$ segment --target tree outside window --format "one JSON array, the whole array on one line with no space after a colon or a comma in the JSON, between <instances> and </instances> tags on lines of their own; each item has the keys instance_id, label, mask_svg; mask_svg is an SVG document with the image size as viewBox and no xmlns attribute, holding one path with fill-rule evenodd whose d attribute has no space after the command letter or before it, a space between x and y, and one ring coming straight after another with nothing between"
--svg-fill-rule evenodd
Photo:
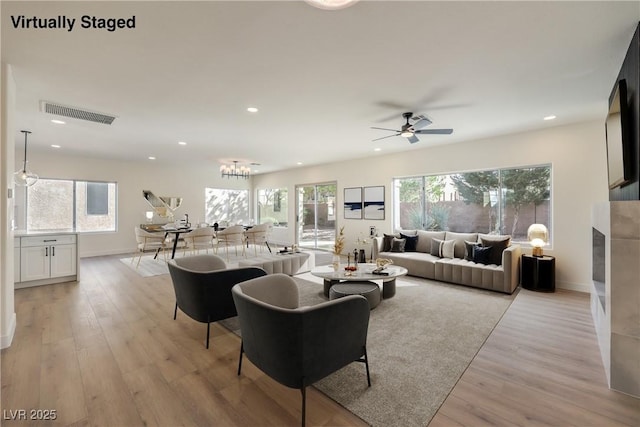
<instances>
[{"instance_id":1,"label":"tree outside window","mask_svg":"<svg viewBox=\"0 0 640 427\"><path fill-rule=\"evenodd\" d=\"M493 234L511 234L513 241L525 242L528 226L534 223L542 223L551 231L551 178L551 166L547 165L428 176L396 179L395 184L397 194L394 223L399 229L445 230L459 232L477 232Z\"/></svg>"}]
</instances>

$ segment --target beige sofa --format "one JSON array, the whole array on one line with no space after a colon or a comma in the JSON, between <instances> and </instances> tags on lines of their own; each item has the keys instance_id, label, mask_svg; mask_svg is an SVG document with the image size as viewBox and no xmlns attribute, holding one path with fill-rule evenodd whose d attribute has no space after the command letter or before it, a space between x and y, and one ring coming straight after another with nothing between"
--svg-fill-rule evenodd
<instances>
[{"instance_id":1,"label":"beige sofa","mask_svg":"<svg viewBox=\"0 0 640 427\"><path fill-rule=\"evenodd\" d=\"M384 237L375 237L373 243L373 259L380 258L391 259L394 264L407 268L409 275L492 290L512 294L519 284L519 275L521 252L520 246L516 244L511 244L502 251L500 266L496 263L481 263L470 260L471 256L467 252L467 247L472 242L480 243L482 238L486 246L491 246L490 241L503 239L509 236L500 236L477 233L459 233L439 231L403 230L402 235L414 237L415 251L383 251ZM446 257L431 255L433 239L439 239L435 245L439 245L441 241L450 241L449 247L453 246L453 254L449 253ZM494 254L500 259L499 251ZM396 237L402 237L397 232Z\"/></svg>"}]
</instances>

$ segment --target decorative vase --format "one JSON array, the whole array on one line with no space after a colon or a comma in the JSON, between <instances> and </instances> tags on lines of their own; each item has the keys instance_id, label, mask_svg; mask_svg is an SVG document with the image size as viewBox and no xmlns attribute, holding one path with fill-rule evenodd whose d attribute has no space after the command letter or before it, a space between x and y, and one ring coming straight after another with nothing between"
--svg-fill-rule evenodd
<instances>
[{"instance_id":1,"label":"decorative vase","mask_svg":"<svg viewBox=\"0 0 640 427\"><path fill-rule=\"evenodd\" d=\"M340 257L338 254L334 254L332 258L332 266L334 270L334 271L338 271L340 268Z\"/></svg>"}]
</instances>

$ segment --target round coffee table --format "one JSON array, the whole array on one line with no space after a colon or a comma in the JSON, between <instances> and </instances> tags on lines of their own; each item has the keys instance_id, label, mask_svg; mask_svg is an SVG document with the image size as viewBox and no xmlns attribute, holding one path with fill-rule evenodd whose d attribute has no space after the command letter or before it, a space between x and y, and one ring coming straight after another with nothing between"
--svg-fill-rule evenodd
<instances>
[{"instance_id":1,"label":"round coffee table","mask_svg":"<svg viewBox=\"0 0 640 427\"><path fill-rule=\"evenodd\" d=\"M396 278L407 274L408 270L404 267L389 265L382 271L388 275L378 275L371 272L376 269L376 264L358 264L358 270L349 275L342 265L338 271L334 271L333 267L329 265L317 267L311 270L311 274L324 279L324 295L329 299L329 291L332 286L339 283L352 281L356 282L369 281L382 281L383 285L382 296L384 299L393 297L396 292Z\"/></svg>"}]
</instances>

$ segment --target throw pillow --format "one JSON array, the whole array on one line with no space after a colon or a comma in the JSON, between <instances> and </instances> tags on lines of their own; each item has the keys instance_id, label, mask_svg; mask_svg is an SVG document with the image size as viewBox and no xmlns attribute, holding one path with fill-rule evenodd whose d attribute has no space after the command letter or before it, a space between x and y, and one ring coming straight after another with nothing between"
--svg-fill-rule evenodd
<instances>
[{"instance_id":1,"label":"throw pillow","mask_svg":"<svg viewBox=\"0 0 640 427\"><path fill-rule=\"evenodd\" d=\"M400 237L404 239L405 239L405 252L415 252L418 240L418 236L417 235L413 236L406 235L402 233L400 233Z\"/></svg>"},{"instance_id":2,"label":"throw pillow","mask_svg":"<svg viewBox=\"0 0 640 427\"><path fill-rule=\"evenodd\" d=\"M395 235L392 235L384 234L383 241L383 245L382 252L388 252L391 250L393 239L399 237Z\"/></svg>"},{"instance_id":3,"label":"throw pillow","mask_svg":"<svg viewBox=\"0 0 640 427\"><path fill-rule=\"evenodd\" d=\"M485 247L480 246L476 246L473 251L473 262L487 265L492 263L490 259L493 247L489 246Z\"/></svg>"},{"instance_id":4,"label":"throw pillow","mask_svg":"<svg viewBox=\"0 0 640 427\"><path fill-rule=\"evenodd\" d=\"M455 249L455 245L456 241L454 240L446 240L441 243L440 250L440 257L445 258L454 258Z\"/></svg>"},{"instance_id":5,"label":"throw pillow","mask_svg":"<svg viewBox=\"0 0 640 427\"><path fill-rule=\"evenodd\" d=\"M434 238L431 241L431 243L430 254L437 257L440 257L441 245L443 242L443 240Z\"/></svg>"},{"instance_id":6,"label":"throw pillow","mask_svg":"<svg viewBox=\"0 0 640 427\"><path fill-rule=\"evenodd\" d=\"M480 245L476 242L466 241L464 241L465 247L465 254L464 259L469 261L473 261L473 255L475 247Z\"/></svg>"},{"instance_id":7,"label":"throw pillow","mask_svg":"<svg viewBox=\"0 0 640 427\"><path fill-rule=\"evenodd\" d=\"M503 252L510 244L510 236L506 236L486 237L481 236L480 239L482 246L486 247L489 246L493 247L490 260L492 264L502 265L502 256Z\"/></svg>"},{"instance_id":8,"label":"throw pillow","mask_svg":"<svg viewBox=\"0 0 640 427\"><path fill-rule=\"evenodd\" d=\"M391 252L403 252L405 251L405 247L406 241L407 240L403 239L394 238L392 242Z\"/></svg>"}]
</instances>

